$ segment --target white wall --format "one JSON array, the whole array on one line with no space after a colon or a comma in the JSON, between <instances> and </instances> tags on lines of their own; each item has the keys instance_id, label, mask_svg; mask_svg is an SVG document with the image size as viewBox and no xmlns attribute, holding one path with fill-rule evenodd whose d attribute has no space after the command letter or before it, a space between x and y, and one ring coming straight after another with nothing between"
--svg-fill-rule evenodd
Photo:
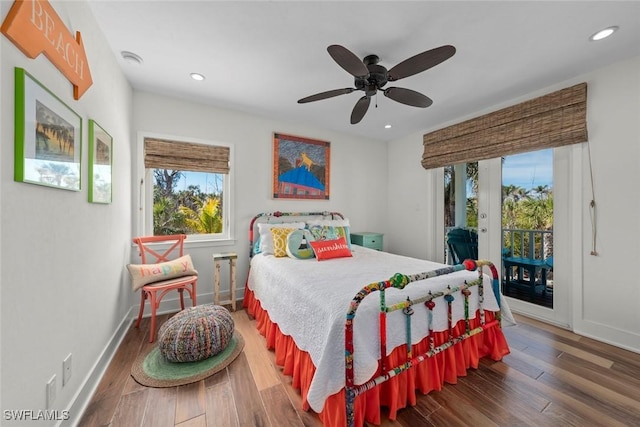
<instances>
[{"instance_id":1,"label":"white wall","mask_svg":"<svg viewBox=\"0 0 640 427\"><path fill-rule=\"evenodd\" d=\"M134 107L133 130L140 133L149 132L158 134L233 144L235 159L231 166L234 171L232 216L235 223L235 242L225 246L186 245L199 273L198 292L202 297L198 303L212 302L212 277L213 269L211 253L223 251L234 251L238 253L237 283L239 289L244 287L247 275L249 259L248 227L253 216L261 212L288 211L337 211L343 213L350 221L352 231L373 231L386 232L386 210L387 178L386 144L357 138L294 123L279 122L230 110L226 110L178 99L142 92L134 92ZM301 201L279 200L271 198L273 136L274 132L323 140L331 142L330 165L330 200L305 200ZM228 291L228 281L225 276L227 268L222 267L221 295ZM161 309L177 308L177 302L167 295L167 302ZM135 205L131 215L138 215ZM134 176L132 186L139 182ZM242 297L241 291L236 295Z\"/></svg>"},{"instance_id":2,"label":"white wall","mask_svg":"<svg viewBox=\"0 0 640 427\"><path fill-rule=\"evenodd\" d=\"M578 212L583 228L576 233L580 241L570 269L583 279L576 282L572 291L572 325L576 332L635 351L640 353L640 288L637 284L635 268L640 258L640 224L638 213L640 209L637 186L640 179L640 58L633 58L553 86L472 115L476 116L584 81L588 83L588 126L597 210L597 256L591 256L591 223L588 203L592 199L588 149L577 149L576 153L583 153L581 169L581 196L570 195L572 202L581 204L569 207L569 212ZM440 173L424 170L420 163L423 150L422 134L471 118L462 116L461 119L390 142L388 148L389 164L388 203L389 215L388 232L390 236L388 250L416 257L438 259L442 257L443 227L442 214L433 208L435 202L433 195L438 187L443 185ZM394 206L405 206L405 210L397 212Z\"/></svg>"},{"instance_id":3,"label":"white wall","mask_svg":"<svg viewBox=\"0 0 640 427\"><path fill-rule=\"evenodd\" d=\"M248 224L253 216L261 211L292 210L304 211L333 210L343 212L351 221L352 229L386 232L386 144L346 136L293 123L276 122L263 118L166 97L131 91L86 4L82 2L58 2L53 5L70 30L82 32L94 84L79 101L73 101L71 85L45 57L29 60L3 36L1 43L1 87L3 96L0 107L2 145L0 151L1 284L1 409L46 409L45 385L54 373L57 377L57 398L51 409L71 409L69 424L77 421L114 349L137 311L138 297L131 290L125 265L137 257L131 246L137 212L137 179L134 175L137 137L140 131L213 141L229 142L234 145L233 219L235 223L235 241L224 247L194 247L189 250L200 273L199 303L210 301L213 269L210 253L234 249L239 255L237 277L240 297L246 279L248 266ZM15 66L24 68L83 117L83 186L79 193L13 182L13 136L14 98L13 74ZM279 201L271 198L272 132L279 132L331 141L331 196L329 201ZM86 123L91 117L111 134L114 140L113 201L110 205L88 204L86 186L87 138ZM70 352L73 356L73 375L69 384L62 387L62 361ZM2 1L2 17L6 16L11 3Z\"/></svg>"},{"instance_id":4,"label":"white wall","mask_svg":"<svg viewBox=\"0 0 640 427\"><path fill-rule=\"evenodd\" d=\"M1 236L0 253L1 393L0 409L5 410L38 410L46 408L45 383L55 374L57 378L57 397L51 409L67 409L81 390L87 377L125 318L132 303L132 296L127 288L124 265L130 256L131 216L131 89L121 73L116 61L87 5L83 2L57 2L53 5L69 30L81 31L94 83L78 102L74 100L72 86L58 70L42 55L35 59L28 59L3 35L0 42L0 90L0 200ZM13 178L14 136L14 67L24 68L82 117L82 191L74 192L15 182ZM95 119L114 139L113 165L113 203L106 205L88 203L87 183L88 119ZM72 375L69 383L62 387L62 361L70 352L73 356ZM0 3L3 20L13 2ZM1 425L13 425L2 413ZM53 425L53 422L40 421L38 425ZM77 411L71 417L81 416Z\"/></svg>"},{"instance_id":5,"label":"white wall","mask_svg":"<svg viewBox=\"0 0 640 427\"><path fill-rule=\"evenodd\" d=\"M583 193L583 248L582 252L583 278L582 289L576 289L574 300L575 319L574 328L577 332L612 343L619 343L640 353L640 289L638 285L636 269L640 258L640 202L638 187L640 180L640 66L640 56L608 67L583 77L588 83L588 125L595 195L597 206L597 256L590 256L592 237L590 215L588 204L592 198L587 155L584 160Z\"/></svg>"}]
</instances>

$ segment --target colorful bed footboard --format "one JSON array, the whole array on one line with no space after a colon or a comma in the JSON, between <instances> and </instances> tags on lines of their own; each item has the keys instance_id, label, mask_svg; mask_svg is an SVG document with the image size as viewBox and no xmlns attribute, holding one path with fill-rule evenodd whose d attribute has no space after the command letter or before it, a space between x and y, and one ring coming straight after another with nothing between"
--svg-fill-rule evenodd
<instances>
[{"instance_id":1,"label":"colorful bed footboard","mask_svg":"<svg viewBox=\"0 0 640 427\"><path fill-rule=\"evenodd\" d=\"M355 422L354 409L356 397L450 347L489 328L500 327L500 311L495 312L495 318L491 321L486 323L483 306L483 267L487 266L491 271L493 291L500 307L498 271L491 262L484 260L465 260L462 264L446 267L431 271L412 275L396 274L388 280L372 283L362 288L353 299L346 316L345 325L345 402L347 426L353 427ZM354 385L354 357L353 326L357 310L363 300L374 292L379 292L380 307L379 318L380 358L379 375L360 385ZM465 282L455 287L448 287L442 291L434 293L430 291L426 296L411 300L407 297L406 301L387 306L385 298L385 289L390 288L402 289L410 283L442 275L453 273L460 270L479 271L478 279L470 282ZM396 366L387 366L387 314L400 311L406 316L406 362ZM413 313L412 305L425 304L427 311L429 350L414 356L411 333L411 317ZM448 341L435 347L433 336L432 313L436 304L447 304L448 322ZM451 313L455 293L464 299L464 320L466 327L463 333L454 336L454 324ZM474 329L470 328L470 317L468 300L472 286L478 286L480 325Z\"/></svg>"}]
</instances>

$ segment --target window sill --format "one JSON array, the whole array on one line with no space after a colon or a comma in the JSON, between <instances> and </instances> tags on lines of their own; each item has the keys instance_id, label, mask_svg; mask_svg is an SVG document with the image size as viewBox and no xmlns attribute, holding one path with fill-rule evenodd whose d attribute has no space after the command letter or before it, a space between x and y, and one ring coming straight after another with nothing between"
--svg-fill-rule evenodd
<instances>
[{"instance_id":1,"label":"window sill","mask_svg":"<svg viewBox=\"0 0 640 427\"><path fill-rule=\"evenodd\" d=\"M231 238L223 239L203 239L191 240L190 241L188 237L185 241L185 247L194 248L209 247L228 246L232 246L236 244L236 239Z\"/></svg>"},{"instance_id":2,"label":"window sill","mask_svg":"<svg viewBox=\"0 0 640 427\"><path fill-rule=\"evenodd\" d=\"M237 240L233 238L223 239L217 239L205 238L197 239L190 240L188 237L184 242L184 248L202 248L213 247L232 246L236 244ZM149 246L168 246L168 243L150 243ZM137 247L138 244L132 243L132 247Z\"/></svg>"}]
</instances>

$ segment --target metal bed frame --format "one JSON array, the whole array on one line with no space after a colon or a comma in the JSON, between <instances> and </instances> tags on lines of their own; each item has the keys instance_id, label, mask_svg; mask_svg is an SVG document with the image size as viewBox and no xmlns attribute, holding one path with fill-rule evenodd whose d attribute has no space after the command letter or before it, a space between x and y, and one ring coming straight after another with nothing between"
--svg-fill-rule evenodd
<instances>
[{"instance_id":1,"label":"metal bed frame","mask_svg":"<svg viewBox=\"0 0 640 427\"><path fill-rule=\"evenodd\" d=\"M483 290L483 267L489 267L492 276L491 285L500 308L500 285L498 273L493 263L486 260L472 260L468 259L459 264L445 267L427 272L409 275L397 274L387 280L371 283L363 287L354 297L346 314L345 327L345 408L348 427L354 427L354 407L356 397L366 391L375 387L433 356L437 355L452 346L491 327L500 326L501 314L499 310L495 312L494 320L486 323L483 306L484 297ZM380 363L379 375L363 384L354 385L354 362L353 325L358 307L366 297L379 291L379 308ZM478 271L478 279L454 287L448 286L445 290L433 293L429 291L427 295L412 300L407 297L406 301L388 306L385 300L385 290L389 288L403 289L410 283L463 270ZM407 353L406 362L398 366L389 367L387 360L387 330L386 325L387 315L401 310L406 319L406 347ZM414 304L424 304L428 309L429 350L425 353L414 356L411 341L411 317ZM251 258L254 254L254 230L257 221L264 220L268 223L273 219L304 217L319 217L335 219L345 219L341 213L324 211L318 212L284 212L277 211L269 213L258 213L249 223L249 254ZM436 304L447 303L449 340L435 347L432 326L432 311ZM466 327L464 333L454 337L452 315L452 303L458 293L464 300L464 319ZM471 329L470 323L468 299L472 286L478 286L480 326Z\"/></svg>"},{"instance_id":2,"label":"metal bed frame","mask_svg":"<svg viewBox=\"0 0 640 427\"><path fill-rule=\"evenodd\" d=\"M347 426L354 427L354 410L355 400L358 395L373 388L433 356L460 342L489 328L500 325L501 316L498 310L493 321L485 322L483 303L483 267L488 265L492 274L492 287L500 307L499 280L497 270L491 262L484 260L478 261L467 259L463 263L427 272L410 275L396 274L388 280L372 283L362 288L353 299L346 315L345 328L345 397ZM374 292L379 292L380 307L379 322L380 350L380 375L361 385L354 385L354 369L353 323L360 303ZM425 296L412 300L407 297L406 301L389 306L385 303L385 289L392 288L402 289L410 283L462 270L478 271L479 275L478 279L453 287L448 286L446 290L434 293L430 291ZM406 339L407 361L399 366L387 367L386 324L387 314L401 310L406 320ZM424 303L428 310L428 328L429 350L425 353L414 356L411 335L412 305ZM448 322L448 341L438 346L434 345L432 325L432 312L437 302L447 304ZM458 291L464 299L464 308L465 332L457 336L453 335L452 303ZM478 285L480 326L473 329L470 328L468 299L470 292L469 288Z\"/></svg>"}]
</instances>

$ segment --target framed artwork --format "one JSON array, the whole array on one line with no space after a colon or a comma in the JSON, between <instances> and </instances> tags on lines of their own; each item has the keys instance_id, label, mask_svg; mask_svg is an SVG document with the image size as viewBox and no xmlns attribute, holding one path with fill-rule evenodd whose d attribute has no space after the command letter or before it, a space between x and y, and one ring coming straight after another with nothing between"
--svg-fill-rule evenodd
<instances>
[{"instance_id":1,"label":"framed artwork","mask_svg":"<svg viewBox=\"0 0 640 427\"><path fill-rule=\"evenodd\" d=\"M330 195L330 142L289 135L274 133L273 144L273 198L280 199L317 199L328 200Z\"/></svg>"},{"instance_id":2,"label":"framed artwork","mask_svg":"<svg viewBox=\"0 0 640 427\"><path fill-rule=\"evenodd\" d=\"M75 191L79 191L81 187L81 145L82 121L81 117L23 69L15 68L15 161L14 180L16 181Z\"/></svg>"},{"instance_id":3,"label":"framed artwork","mask_svg":"<svg viewBox=\"0 0 640 427\"><path fill-rule=\"evenodd\" d=\"M96 203L111 203L112 199L112 161L113 139L101 126L97 124L94 120L90 119L88 123L89 133L89 166L88 170L89 180L89 202Z\"/></svg>"}]
</instances>

